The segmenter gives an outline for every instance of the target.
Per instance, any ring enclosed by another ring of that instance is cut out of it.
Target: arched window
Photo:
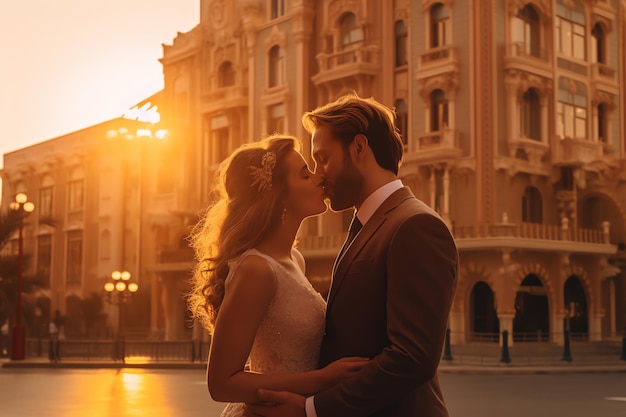
[[[340,25],[341,39],[341,45],[343,49],[353,44],[358,42],[362,42],[364,38],[362,28],[357,25],[356,16],[352,13],[347,13],[342,17]]]
[[[534,187],[530,186],[526,188],[526,189],[522,198],[522,221],[530,223],[542,223],[542,198],[540,192]]]
[[[519,10],[513,22],[513,28],[512,39],[519,47],[518,51],[528,55],[539,57],[540,55],[540,25],[539,16],[534,7],[530,5],[527,5]]]
[[[581,82],[572,80],[566,77],[560,77],[557,98],[557,134],[562,138],[573,138],[582,139],[587,138],[587,93],[585,84]]]
[[[403,20],[398,20],[400,21],[396,21],[394,28],[395,34],[395,63],[396,67],[403,66],[408,63],[407,54],[407,48],[408,32]]]
[[[435,89],[431,94],[431,131],[434,132],[440,131],[447,127],[448,127],[448,109],[449,103],[447,98],[445,92],[439,89]]]
[[[541,139],[541,133],[540,116],[541,112],[539,96],[535,89],[531,88],[525,92],[522,99],[521,114],[521,132],[522,136],[528,138],[540,141]]]
[[[225,61],[220,65],[218,73],[218,83],[219,87],[227,87],[235,85],[235,71],[233,66],[230,61]]]
[[[406,145],[408,142],[408,108],[406,103],[404,99],[400,99],[395,101],[396,122],[397,127],[402,138],[403,143]]]
[[[584,8],[579,0],[557,0],[556,11],[557,16],[556,23],[556,32],[558,47],[558,52],[566,56],[582,60],[586,59],[586,54],[585,41],[586,43],[585,30],[586,21]]]
[[[435,3],[430,10],[430,22],[431,26],[430,35],[431,35],[430,44],[431,48],[441,47],[449,44],[450,40],[448,38],[448,28],[450,24],[449,19],[449,13],[446,7],[440,3]]]
[[[284,84],[284,54],[283,49],[276,45],[270,49],[269,54],[269,78],[268,83],[269,87],[273,87]]]
[[[591,43],[592,51],[592,61],[596,63],[601,63],[606,64],[606,37],[603,29],[600,24],[596,24],[593,28],[591,33],[593,38],[593,42]]]

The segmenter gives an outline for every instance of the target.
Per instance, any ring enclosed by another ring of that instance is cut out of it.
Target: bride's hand
[[[359,357],[347,357],[336,360],[325,367],[319,370],[323,380],[324,388],[329,387],[354,374],[360,370],[369,360],[369,358]]]

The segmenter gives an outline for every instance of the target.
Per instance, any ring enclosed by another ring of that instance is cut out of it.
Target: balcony
[[[359,45],[350,47],[334,53],[319,53],[316,57],[319,69],[318,73],[312,77],[312,81],[317,85],[345,78],[363,75],[367,77],[374,77],[380,72],[379,46],[375,45]]]
[[[308,259],[323,258],[328,258],[332,259],[336,256],[347,237],[347,232],[321,236],[303,236],[298,238],[298,248]]]
[[[404,158],[405,162],[431,163],[444,162],[453,159],[461,158],[462,152],[459,148],[459,140],[457,130],[445,128],[444,130],[433,132],[417,137],[413,137],[409,138],[407,153]]]
[[[556,165],[580,166],[603,159],[604,151],[604,144],[601,142],[596,142],[583,139],[575,139],[566,137],[562,139],[557,139],[556,145],[553,149],[552,162]]]
[[[509,154],[512,158],[518,155],[518,151],[522,151],[530,164],[535,165],[541,165],[544,155],[548,152],[549,148],[548,144],[540,141],[528,138],[521,137],[519,138],[510,138],[508,142],[509,148]]]
[[[610,244],[609,235],[609,225],[607,221],[599,229],[570,228],[568,219],[564,218],[560,226],[535,223],[525,223],[479,224],[470,226],[454,227],[453,231],[459,250],[520,249],[524,250],[550,252],[565,252],[585,254],[603,254],[607,255],[616,253],[617,249],[615,245]]]
[[[431,77],[448,72],[459,73],[459,62],[457,48],[449,45],[430,49],[420,54],[419,61],[419,66],[415,77],[419,80]]]
[[[541,48],[531,49],[527,44],[520,42],[508,44],[506,47],[506,55],[504,61],[505,69],[516,69],[537,74],[546,78],[552,78],[551,73],[551,55],[549,49]]]
[[[602,63],[593,63],[591,66],[591,74],[593,83],[595,90],[604,91],[614,95],[620,95],[617,72],[614,68]]]
[[[245,86],[230,86],[216,88],[202,95],[201,102],[201,112],[210,113],[225,109],[229,109],[248,106],[248,88]]]
[[[568,219],[563,219],[561,225],[552,225],[521,222],[516,224],[512,223],[492,224],[478,224],[470,226],[453,227],[453,234],[456,240],[459,250],[486,250],[517,249],[533,251],[554,252],[564,252],[588,254],[615,254],[617,250],[615,245],[610,244],[609,225],[607,221],[599,229],[570,228]],[[299,248],[307,259],[331,259],[335,257],[346,239],[347,233],[340,233],[323,236],[305,236],[299,239]]]
[[[169,249],[163,250],[158,253],[155,265],[150,268],[157,272],[186,271],[190,271],[196,263],[194,251],[190,248],[178,248],[176,249]]]

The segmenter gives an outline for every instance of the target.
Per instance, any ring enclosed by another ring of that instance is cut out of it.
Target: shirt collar
[[[391,194],[403,187],[403,183],[400,179],[396,179],[382,186],[376,190],[366,198],[356,214],[357,217],[364,226],[368,220],[372,217],[375,212]]]

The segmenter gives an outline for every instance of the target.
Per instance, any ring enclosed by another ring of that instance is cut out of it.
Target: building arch
[[[540,277],[534,273],[530,273],[523,278],[516,292],[514,305],[515,307],[515,316],[513,320],[513,337],[515,341],[548,341],[550,333],[550,306],[549,295],[546,286]]]
[[[479,282],[484,282],[488,284],[490,288],[494,288],[494,283],[484,264],[470,261],[469,262],[462,264],[459,274],[459,279],[456,292],[457,295],[453,303],[453,310],[467,316],[469,310],[472,288]],[[470,330],[469,326],[466,330]]]
[[[563,296],[564,308],[566,312],[566,319],[569,323],[569,330],[574,337],[587,339],[589,330],[589,305],[588,301],[590,292],[585,287],[579,276],[572,274],[565,281],[563,289]]]
[[[592,311],[595,306],[595,299],[591,284],[590,279],[584,268],[579,265],[569,263],[563,270],[564,284],[570,277],[575,276],[580,282],[584,289],[586,295],[587,301],[588,311]],[[563,306],[563,311],[565,312],[567,308],[566,306]]]
[[[496,295],[491,286],[485,281],[479,280],[471,288],[469,300],[469,311],[470,339],[482,340],[490,334],[499,334],[499,321],[496,310]]]

